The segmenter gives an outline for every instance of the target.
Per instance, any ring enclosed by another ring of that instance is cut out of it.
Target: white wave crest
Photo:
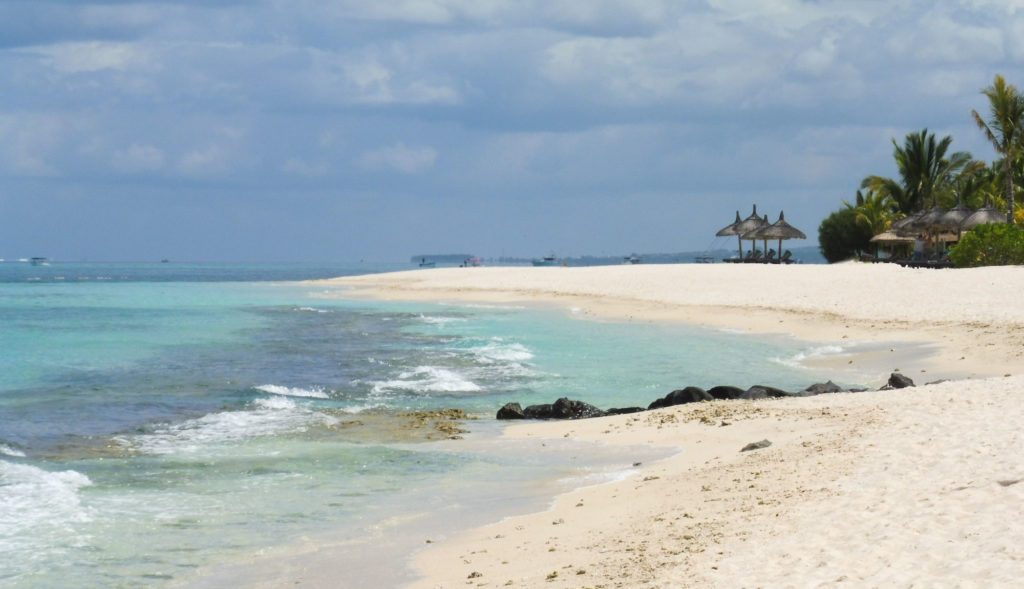
[[[276,395],[284,396],[326,399],[330,396],[320,387],[314,387],[311,389],[304,389],[296,387],[291,387],[269,384],[253,387],[257,390]]]
[[[376,404],[356,405],[348,406],[343,408],[343,412],[350,414],[357,414],[378,409],[387,408],[387,404],[377,403]]]
[[[313,307],[303,306],[305,307],[298,307],[297,310],[303,312],[326,313],[333,313],[333,310],[325,309],[321,309]]]
[[[0,444],[0,454],[15,457],[26,457],[25,453],[21,451],[6,445]]]
[[[379,381],[374,384],[373,391],[378,394],[398,390],[405,390],[424,393],[431,392],[476,392],[483,389],[464,376],[452,370],[444,368],[428,366],[421,366],[414,369],[400,373],[397,379],[385,381]]]
[[[92,485],[92,481],[84,474],[71,470],[55,472],[47,471],[34,466],[0,460],[0,538],[11,538],[26,542],[42,544],[38,549],[45,549],[45,543],[59,537],[64,540],[74,529],[73,524],[90,521],[89,511],[82,505],[79,489]],[[30,546],[17,547],[30,553],[34,549]]]
[[[451,323],[456,323],[465,322],[466,318],[439,316],[430,316],[421,314],[420,317],[423,322],[432,325],[437,325],[443,327]]]
[[[805,362],[812,360],[816,360],[836,356],[841,356],[848,351],[844,347],[837,345],[823,345],[798,352],[789,358],[776,358],[775,360],[781,364],[792,367],[803,367]]]
[[[252,409],[213,413],[178,424],[169,425],[148,434],[118,439],[121,443],[139,451],[153,454],[194,453],[214,445],[270,436],[307,431],[311,427],[331,425],[337,422],[337,418],[302,407],[290,397],[277,396],[271,398],[254,400]]]
[[[506,343],[497,338],[487,344],[471,349],[480,361],[485,363],[498,362],[525,362],[532,359],[535,355],[525,346],[518,343]]]

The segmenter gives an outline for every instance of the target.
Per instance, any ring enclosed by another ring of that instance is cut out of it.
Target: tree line
[[[980,92],[988,99],[988,114],[984,116],[974,109],[970,113],[975,123],[1001,157],[991,163],[975,160],[969,152],[951,152],[952,136],[938,138],[926,128],[907,135],[901,145],[893,138],[893,154],[898,172],[896,179],[873,175],[864,178],[852,204],[843,199],[843,207],[826,218],[819,227],[819,246],[827,261],[832,262],[852,258],[870,250],[872,237],[886,231],[894,221],[936,206],[948,209],[960,203],[974,210],[988,204],[1006,213],[1010,224],[1024,223],[1024,210],[1016,207],[1016,193],[1024,184],[1024,95],[1000,75],[996,75],[993,84]]]

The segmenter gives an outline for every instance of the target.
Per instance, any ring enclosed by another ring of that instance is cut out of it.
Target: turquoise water
[[[395,585],[408,573],[394,568],[394,557],[407,551],[416,533],[477,523],[538,502],[558,484],[571,486],[630,462],[630,458],[580,449],[548,453],[496,441],[501,425],[491,418],[504,402],[541,403],[567,396],[605,407],[644,405],[680,386],[765,383],[795,390],[822,378],[790,361],[808,351],[796,342],[685,328],[577,319],[568,311],[480,305],[446,305],[354,301],[297,280],[396,269],[388,266],[61,264],[43,267],[0,263],[0,555],[0,585],[13,587],[214,585],[220,571],[255,554],[283,554],[306,539],[376,548],[374,561],[355,549],[342,550],[360,567],[344,567],[337,586]],[[465,441],[416,443],[400,433],[401,411],[454,407],[477,416]],[[396,520],[415,523],[387,525],[386,539],[366,532]]]

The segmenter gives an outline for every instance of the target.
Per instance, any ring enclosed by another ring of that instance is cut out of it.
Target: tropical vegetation
[[[1017,207],[1024,181],[1024,94],[996,74],[993,84],[980,92],[989,100],[987,117],[972,109],[971,117],[999,155],[997,160],[990,162],[975,160],[969,152],[952,150],[953,137],[939,137],[925,129],[907,134],[901,143],[892,140],[897,176],[893,178],[870,174],[862,181],[853,204],[843,200],[843,207],[826,218],[819,228],[819,247],[829,263],[871,252],[871,237],[887,231],[894,222],[937,206],[947,210],[961,204],[971,209],[977,209],[988,204],[1005,213],[1011,224],[1024,223],[1024,208]],[[1014,247],[1016,236],[1024,234],[1011,227],[1007,229],[978,229],[963,237],[949,255],[956,265],[974,265],[992,263],[1017,263],[1013,253],[982,254],[981,249]],[[958,247],[965,253],[954,255]]]
[[[986,224],[977,227],[963,237],[957,245],[950,253],[950,258],[957,267],[971,267],[995,265],[1017,265],[1024,264],[1024,231],[1015,225],[1007,224]]]

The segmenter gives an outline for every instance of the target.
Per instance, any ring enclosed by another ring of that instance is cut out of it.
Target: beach
[[[545,440],[570,438],[623,447],[662,446],[676,451],[669,459],[634,464],[620,479],[554,497],[549,510],[508,518],[474,530],[423,539],[424,548],[412,557],[420,578],[412,587],[566,587],[1007,586],[1024,574],[1024,527],[1017,522],[1024,503],[1024,459],[1020,458],[1024,351],[1024,267],[916,271],[887,265],[849,263],[829,266],[665,265],[577,268],[489,268],[439,269],[353,277],[319,282],[343,297],[560,306],[583,320],[686,323],[759,334],[782,334],[817,342],[857,342],[863,351],[826,362],[857,365],[877,389],[897,370],[916,381],[914,388],[758,401],[718,401],[590,420],[522,423],[505,428],[506,438]],[[768,447],[741,452],[747,444],[765,440]]]

